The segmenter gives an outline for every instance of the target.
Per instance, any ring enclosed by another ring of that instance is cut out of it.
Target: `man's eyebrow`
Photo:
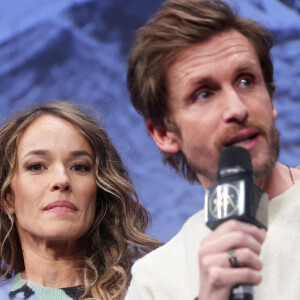
[[[246,63],[245,63],[241,65],[237,68],[237,72],[241,72],[251,69],[255,68],[258,65],[253,62],[248,62]]]
[[[214,78],[211,76],[204,76],[206,77],[198,78],[196,77],[194,82],[193,83],[198,85],[210,83],[214,81]]]

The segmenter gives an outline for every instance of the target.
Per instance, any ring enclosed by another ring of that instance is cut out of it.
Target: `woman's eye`
[[[82,173],[89,172],[91,168],[90,167],[90,166],[78,163],[79,164],[76,164],[70,169],[73,170],[77,172]]]
[[[43,164],[39,163],[33,163],[29,165],[26,168],[26,170],[31,171],[41,171],[46,169],[46,168]]]

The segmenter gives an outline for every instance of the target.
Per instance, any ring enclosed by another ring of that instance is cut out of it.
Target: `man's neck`
[[[277,162],[275,166],[271,172],[266,178],[256,181],[255,180],[255,184],[261,188],[265,192],[269,195],[270,200],[275,197],[281,194],[287,190],[295,183],[300,179],[300,169],[292,168],[289,169],[289,167],[281,163]],[[205,189],[217,184],[217,183],[203,176],[198,175],[199,180]]]
[[[300,170],[293,168],[289,169],[289,167],[278,162],[277,162],[271,173],[265,178],[256,182],[255,183],[263,190],[269,195],[270,200],[288,190],[296,181],[300,179]]]

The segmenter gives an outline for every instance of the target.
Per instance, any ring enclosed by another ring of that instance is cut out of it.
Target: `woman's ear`
[[[8,213],[13,214],[15,213],[14,204],[13,198],[10,192],[8,195],[7,193],[5,200],[7,210],[8,208]]]
[[[161,127],[155,127],[149,119],[147,122],[147,128],[149,133],[161,151],[170,153],[174,153],[178,152],[181,148],[180,139],[177,134],[165,128]]]

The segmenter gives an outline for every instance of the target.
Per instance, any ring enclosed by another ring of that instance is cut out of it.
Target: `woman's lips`
[[[77,208],[72,202],[63,200],[64,201],[58,200],[60,201],[55,201],[48,204],[43,210],[49,212],[58,213],[62,213],[75,212],[78,210]]]

